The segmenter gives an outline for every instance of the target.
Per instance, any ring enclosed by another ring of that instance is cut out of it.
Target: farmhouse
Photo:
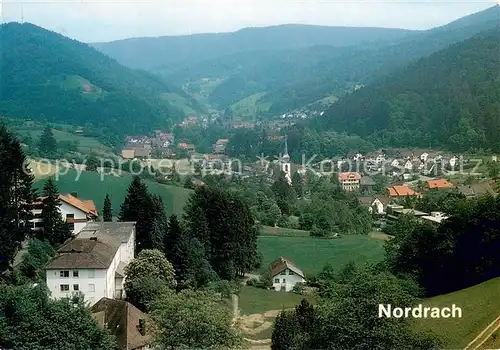
[[[418,194],[409,187],[404,185],[396,185],[388,188],[388,193],[389,197],[398,197],[417,196]]]
[[[69,226],[73,234],[79,233],[88,223],[97,219],[98,213],[94,203],[92,200],[83,200],[79,198],[76,193],[71,194],[59,194],[59,210],[63,219]],[[43,197],[39,197],[32,210],[33,218],[30,222],[31,222],[34,230],[43,230],[43,224],[41,216],[43,206]]]
[[[135,250],[135,222],[103,222],[89,224],[74,238],[68,241],[59,248],[56,255],[46,266],[46,282],[53,298],[61,298],[70,296],[76,293],[82,293],[86,302],[92,305],[103,297],[120,299],[124,297],[123,289],[124,271],[127,264],[134,258]]]
[[[454,187],[453,184],[452,184],[445,179],[434,179],[430,180],[427,180],[425,184],[426,188],[429,189],[451,189]]]
[[[272,263],[271,274],[273,282],[273,286],[275,290],[282,291],[291,291],[297,283],[305,283],[305,276],[303,272],[297,266],[287,259],[280,257]]]
[[[151,329],[151,321],[148,316],[133,305],[125,301],[102,297],[91,309],[92,315],[101,328],[108,329],[116,338],[118,349],[123,350],[146,350],[151,348],[150,346],[153,340]]]

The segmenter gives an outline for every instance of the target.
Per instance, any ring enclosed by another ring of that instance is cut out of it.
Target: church
[[[282,154],[281,159],[281,170],[285,173],[285,177],[289,185],[291,185],[292,184],[291,169],[290,157],[288,153],[287,138],[287,136],[285,136],[285,140],[283,156]]]

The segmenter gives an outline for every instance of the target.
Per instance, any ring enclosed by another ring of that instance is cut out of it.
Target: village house
[[[123,149],[121,152],[121,157],[125,160],[133,160],[135,157],[135,149]]]
[[[360,203],[368,207],[368,211],[372,214],[377,215],[385,215],[387,206],[391,203],[391,199],[387,196],[365,196],[359,198]]]
[[[143,147],[139,147],[135,149],[134,158],[137,159],[149,159],[151,154],[151,149],[149,148]]]
[[[360,180],[360,188],[362,192],[373,192],[374,188],[376,185],[376,184],[372,178],[368,176],[362,176]]]
[[[469,185],[463,185],[455,187],[455,192],[463,195],[467,198],[475,198],[480,196],[487,195],[496,196],[497,194],[491,186],[489,182],[480,182],[482,183],[477,183]]]
[[[387,189],[389,197],[396,198],[403,198],[409,196],[418,196],[419,194],[409,187],[405,185],[397,185],[390,187]]]
[[[59,200],[59,211],[63,220],[68,224],[70,229],[73,234],[79,233],[87,224],[89,222],[95,221],[98,217],[98,213],[94,203],[92,200],[83,200],[79,198],[75,192],[71,194],[60,194],[58,198]],[[39,197],[34,204],[32,211],[33,217],[30,221],[34,230],[43,230],[43,222],[41,217],[43,206],[43,201],[44,197]]]
[[[189,152],[195,152],[195,145],[193,144],[183,143],[179,143],[178,146],[178,148],[185,150],[187,150]]]
[[[340,172],[338,178],[339,182],[343,190],[348,191],[355,191],[360,189],[360,186],[361,176],[359,173],[355,172]]]
[[[103,297],[95,304],[91,308],[92,315],[100,327],[109,331],[115,337],[119,350],[147,350],[152,348],[153,337],[151,329],[152,321],[149,316],[141,311],[132,304],[125,301]]]
[[[55,256],[45,267],[46,275],[46,284],[53,298],[61,298],[81,293],[85,301],[92,305],[103,297],[120,299],[124,297],[123,284],[125,276],[124,269],[133,259],[135,254],[135,222],[100,222],[89,224],[75,237],[68,241],[59,248]]]
[[[228,143],[229,143],[229,139],[221,139],[217,140],[216,144],[213,145],[213,153],[218,154],[224,154]]]
[[[304,273],[297,266],[287,259],[280,257],[274,261],[271,266],[271,273],[273,284],[273,288],[278,291],[284,291],[288,292],[293,290],[293,289],[297,283],[304,283],[306,282]]]
[[[449,182],[445,179],[430,179],[432,180],[427,180],[425,183],[425,188],[430,189],[435,189],[439,190],[444,189],[450,189],[454,188],[454,185]]]
[[[424,216],[428,216],[428,213],[423,212],[418,210],[408,208],[404,208],[402,205],[389,204],[386,211],[387,213],[386,217],[388,221],[392,221],[393,222],[397,220],[401,215],[411,215],[416,217],[420,219]]]
[[[431,212],[431,215],[427,215],[421,216],[422,219],[433,223],[439,224],[441,223],[449,217],[444,214],[445,213],[434,211],[436,212]]]

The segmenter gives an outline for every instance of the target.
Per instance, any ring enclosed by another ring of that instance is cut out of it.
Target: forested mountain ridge
[[[431,147],[443,147],[456,151],[466,151],[476,149],[490,149],[496,152],[500,152],[500,28],[495,28],[436,53],[349,95],[331,107],[323,117],[313,120],[310,125],[317,130],[334,130],[340,132],[344,131],[361,136],[380,146],[390,145],[396,147],[414,146]]]
[[[366,28],[330,28],[288,25],[266,28],[251,28],[232,33],[177,37],[179,50],[169,49],[166,42],[175,38],[148,38],[104,44],[98,44],[98,48],[118,59],[124,55],[132,55],[132,59],[138,62],[142,60],[152,67],[147,49],[153,42],[165,40],[165,46],[160,49],[166,52],[155,57],[158,63],[152,71],[181,86],[194,87],[195,91],[204,89],[204,80],[209,79],[209,88],[204,92],[210,105],[219,109],[227,109],[237,114],[241,108],[234,107],[250,104],[248,110],[258,111],[252,117],[273,116],[314,103],[324,98],[339,97],[352,91],[357,84],[366,85],[385,75],[404,67],[414,61],[427,56],[457,42],[467,39],[482,31],[498,26],[500,17],[498,5],[485,10],[459,19],[446,25],[428,30],[399,32],[384,31],[374,33],[391,34],[386,40],[367,40]],[[270,35],[269,39],[263,38],[262,43],[247,45],[243,48],[239,42],[229,49],[217,49],[221,43],[227,43],[226,39],[260,32],[274,31],[284,33],[289,30],[289,35]],[[296,34],[304,29],[327,33],[329,29],[332,33],[329,38],[322,34],[315,37]],[[187,58],[179,65],[177,55],[187,55],[196,49],[204,52]],[[112,52],[108,47],[121,47],[122,52]],[[275,37],[282,38],[281,42],[271,45]],[[335,30],[348,34],[335,36]],[[172,57],[167,57],[167,50]]]
[[[399,39],[412,31],[402,29],[343,27],[335,27],[293,24],[265,27],[245,28],[235,32],[225,33],[201,34],[138,38],[134,38],[104,43],[91,43],[94,47],[116,59],[123,64],[133,68],[138,68],[151,70],[168,69],[173,65],[191,64],[226,56],[257,51],[270,51],[307,48],[317,45],[326,45],[336,47],[343,47],[382,41],[390,41]]]
[[[185,94],[149,73],[131,70],[122,66],[112,59],[85,44],[31,24],[8,23],[0,26],[0,35],[2,56],[0,62],[0,85],[1,89],[0,108],[0,115],[14,117],[86,126],[102,130],[102,134],[116,139],[125,133],[149,132],[155,127],[165,126],[183,117],[183,113],[169,104],[168,99],[162,98],[163,94]]]

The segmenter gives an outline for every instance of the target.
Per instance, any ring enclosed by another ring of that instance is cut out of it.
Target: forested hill
[[[163,126],[182,117],[182,112],[168,103],[163,94],[183,93],[174,89],[156,77],[121,66],[115,61],[87,45],[31,24],[8,23],[0,26],[1,53],[0,68],[0,115],[4,116],[88,126],[101,130],[103,135],[119,137],[125,133],[148,132],[155,127]]]
[[[326,45],[336,47],[342,47],[363,44],[380,41],[390,41],[399,39],[412,31],[400,29],[372,28],[335,27],[289,24],[268,27],[254,28],[245,28],[235,32],[227,33],[199,34],[179,36],[165,36],[153,38],[134,38],[105,43],[92,43],[93,46],[129,67],[154,70],[180,64],[189,64],[235,54],[269,50],[273,51],[305,48],[317,45]]]
[[[479,148],[500,152],[500,28],[495,28],[420,60],[408,67],[351,94],[332,106],[323,117],[312,121],[311,126],[319,130],[345,131],[369,139],[378,145],[435,147],[439,146],[458,151],[464,151]]]

